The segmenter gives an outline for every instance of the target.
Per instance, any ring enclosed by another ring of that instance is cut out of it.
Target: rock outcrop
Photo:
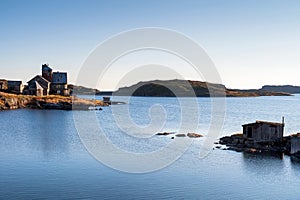
[[[234,135],[222,137],[220,139],[218,144],[225,145],[227,146],[226,150],[231,150],[239,152],[260,153],[283,153],[287,155],[291,155],[291,141],[294,136],[287,136],[275,141],[263,142],[253,142],[253,141],[243,137],[243,134],[234,134]]]
[[[180,138],[181,137],[197,138],[203,137],[203,135],[196,133],[186,133],[188,134],[181,133],[177,133],[176,135],[176,132],[159,132],[161,133],[157,133],[156,135],[161,136],[167,136],[173,134],[175,134],[175,136]],[[171,138],[174,139],[174,136]]]
[[[195,133],[188,133],[187,136],[191,138],[198,138],[203,137],[203,135]]]
[[[0,110],[7,110],[23,108],[40,109],[48,109],[69,110],[76,109],[83,110],[87,110],[89,107],[94,106],[106,106],[108,105],[99,100],[90,100],[73,97],[68,97],[53,95],[45,96],[41,97],[28,95],[19,95],[0,92]]]
[[[186,137],[186,135],[184,134],[177,134],[174,136],[179,137]]]

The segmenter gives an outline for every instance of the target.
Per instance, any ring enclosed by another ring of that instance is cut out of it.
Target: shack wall
[[[292,137],[291,140],[291,148],[290,153],[293,154],[298,152],[299,150],[300,152],[300,138],[298,137]]]
[[[243,128],[243,134],[244,138],[251,139],[255,142],[266,142],[278,140],[283,138],[283,133],[284,129],[283,125],[279,125],[264,123],[255,123],[257,124],[244,125]],[[252,132],[252,135],[251,133],[248,132]]]

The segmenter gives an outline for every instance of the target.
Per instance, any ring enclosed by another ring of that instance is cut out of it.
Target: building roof
[[[67,73],[65,72],[54,72],[52,75],[52,83],[55,84],[67,84]]]
[[[284,126],[284,123],[273,122],[261,121],[257,120],[255,123],[251,123],[242,125],[243,126],[249,126],[259,124],[265,124],[277,126]]]
[[[47,82],[50,83],[49,81],[40,75],[36,75],[36,76],[27,82],[28,83],[29,83],[36,80],[36,78],[38,78],[42,79],[42,80]]]
[[[6,81],[9,83],[7,84],[22,84],[22,81],[10,80]]]

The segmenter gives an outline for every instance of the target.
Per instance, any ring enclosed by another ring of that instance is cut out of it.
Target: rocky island
[[[8,93],[0,92],[0,110],[7,110],[23,108],[40,109],[49,109],[70,110],[74,109],[81,110],[86,110],[90,107],[101,106],[107,106],[107,104],[102,101],[98,100],[91,100],[79,98],[72,96],[68,96],[52,95],[44,96],[24,95],[10,94]]]
[[[261,121],[256,121],[255,123],[247,124],[243,125],[243,133],[234,134],[230,136],[221,137],[217,145],[226,145],[225,146],[224,150],[231,150],[239,152],[256,153],[283,154],[291,156],[293,158],[300,158],[300,133],[294,134],[287,136],[283,136],[284,126],[284,122],[280,123],[269,122]],[[216,147],[222,149],[221,146]]]
[[[225,85],[213,83],[199,81],[185,80],[179,80],[156,80],[152,81],[140,82],[134,85],[127,87],[120,88],[120,89],[113,93],[113,95],[120,96],[126,96],[130,95],[135,96],[158,97],[173,97],[177,96],[182,97],[210,97],[211,95],[215,97],[225,97],[223,96],[232,97],[247,97],[270,96],[289,96],[292,94],[285,92],[280,92],[257,89],[248,90],[230,89],[226,88]],[[176,94],[173,94],[175,90]]]

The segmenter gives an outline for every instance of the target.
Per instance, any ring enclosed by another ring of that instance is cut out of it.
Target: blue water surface
[[[126,173],[112,169],[101,163],[88,153],[81,141],[76,129],[73,116],[74,112],[93,112],[95,111],[72,111],[38,110],[21,109],[17,110],[0,112],[0,199],[300,199],[300,163],[291,162],[288,156],[281,157],[240,153],[215,149],[205,159],[199,159],[199,150],[205,138],[196,139],[184,155],[170,166],[151,173],[137,174]],[[228,98],[226,98],[226,115],[222,131],[219,136],[229,135],[241,131],[241,125],[258,120],[280,121],[284,115],[286,124],[285,135],[300,132],[300,95],[289,97]],[[113,100],[126,100],[129,106],[131,120],[141,126],[145,126],[152,121],[148,110],[154,105],[160,105],[166,111],[166,121],[161,131],[175,131],[179,129],[182,115],[180,113],[182,108],[177,98],[157,98],[131,97],[129,101],[121,97],[113,97]],[[106,107],[101,111],[96,111],[95,113],[103,130],[111,142],[125,150],[142,153],[162,148],[171,141],[171,136],[164,137],[154,136],[149,139],[136,138],[125,134],[115,122],[112,112],[112,107]],[[191,118],[189,123],[199,123],[198,132],[205,135],[208,131],[211,118],[211,100],[207,98],[198,98],[199,118]],[[185,126],[186,132],[191,131]]]

